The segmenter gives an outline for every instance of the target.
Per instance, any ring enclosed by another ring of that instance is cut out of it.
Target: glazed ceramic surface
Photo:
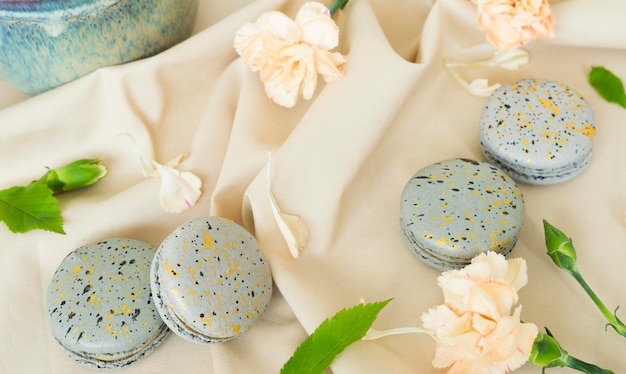
[[[160,317],[152,300],[149,279],[149,269],[156,250],[146,243],[130,239],[112,238],[83,246],[70,253],[57,268],[47,290],[46,307],[49,325],[54,336],[70,357],[80,363],[93,368],[115,368],[129,365],[149,353],[169,334],[169,330]]]
[[[528,79],[502,86],[488,98],[480,118],[480,140],[482,149],[486,158],[519,181],[534,184],[552,184],[567,181],[582,172],[588,165],[592,157],[593,137],[596,131],[594,114],[589,103],[571,88],[563,84],[545,80],[532,80]]]
[[[440,270],[458,269],[470,263],[472,258],[482,252],[493,251],[506,255],[511,251],[516,242],[524,220],[525,207],[523,197],[516,183],[505,173],[491,164],[467,159],[452,159],[430,165],[417,172],[409,181],[403,191],[401,199],[401,227],[406,244],[420,259],[430,266]]]
[[[198,0],[0,0],[0,77],[27,94],[35,95],[73,80],[103,67],[127,62],[154,55],[186,39],[192,32],[197,13]]]
[[[231,339],[249,330],[263,315],[270,301],[272,293],[272,278],[269,266],[254,237],[246,230],[232,221],[218,217],[200,217],[181,225],[162,242],[152,264],[151,284],[153,296],[163,319],[174,332],[185,339],[197,343],[217,343]]]

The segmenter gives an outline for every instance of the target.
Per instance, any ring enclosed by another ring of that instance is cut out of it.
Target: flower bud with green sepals
[[[534,341],[530,356],[528,361],[542,368],[542,373],[545,373],[545,368],[564,367],[568,367],[584,373],[593,374],[614,374],[612,371],[601,368],[593,364],[588,363],[571,356],[562,348],[558,342],[552,335],[550,331],[546,328],[546,333],[539,333]]]
[[[567,361],[568,353],[564,351],[556,340],[550,334],[539,333],[535,339],[529,359],[529,361],[543,368],[558,367],[563,367]]]
[[[82,159],[70,163],[55,169],[50,169],[38,181],[46,184],[55,194],[58,193],[77,189],[89,186],[95,183],[106,175],[107,171],[105,167],[99,164],[102,159]]]
[[[565,235],[562,231],[553,226],[545,220],[543,220],[544,226],[545,238],[548,254],[556,265],[560,268],[569,272],[570,273],[578,272],[576,264],[577,256],[571,239]]]
[[[544,219],[545,240],[548,251],[548,255],[552,258],[553,262],[560,268],[567,271],[577,281],[599,309],[607,320],[609,326],[613,327],[618,334],[626,337],[626,325],[619,319],[615,313],[611,313],[609,310],[586,282],[576,266],[576,253],[571,239],[558,229],[551,225]]]

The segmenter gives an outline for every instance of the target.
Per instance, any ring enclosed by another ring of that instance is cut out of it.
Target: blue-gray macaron
[[[255,238],[245,229],[231,220],[219,217],[200,217],[182,224],[163,240],[152,263],[151,278],[152,294],[162,318],[174,333],[189,341],[202,344],[223,342],[238,336],[251,329],[262,316],[268,307],[272,293],[272,278],[270,268]]]
[[[547,80],[526,79],[504,85],[498,89],[487,99],[480,118],[480,145],[487,160],[500,168],[518,181],[533,184],[553,184],[570,180],[582,172],[590,163],[593,147],[593,137],[596,131],[594,113],[589,103],[571,88],[563,84]]]
[[[484,251],[493,251],[506,255],[513,249],[524,221],[525,207],[522,194],[515,182],[505,173],[491,164],[467,159],[451,159],[429,165],[413,175],[404,188],[401,198],[400,223],[404,241],[417,257],[428,265],[439,270],[447,270],[461,268],[470,263],[472,258]]]
[[[123,367],[133,363],[154,350],[168,335],[170,331],[160,317],[152,300],[149,279],[150,266],[156,250],[148,244],[136,240],[117,238],[111,238],[82,246],[68,254],[57,268],[48,286],[46,297],[46,306],[48,321],[54,337],[68,355],[76,361],[91,368],[108,369]]]

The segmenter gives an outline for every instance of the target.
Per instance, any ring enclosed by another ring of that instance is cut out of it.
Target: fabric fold
[[[192,37],[155,57],[97,71],[74,82],[32,98],[0,99],[0,189],[24,183],[43,175],[46,166],[57,166],[78,158],[103,156],[109,174],[94,186],[59,197],[67,236],[38,231],[16,236],[0,222],[0,283],[0,332],[0,372],[82,373],[85,369],[64,355],[48,331],[42,302],[49,279],[65,254],[85,243],[113,236],[143,240],[156,247],[177,226],[199,215],[218,215],[234,220],[255,234],[271,265],[276,291],[266,315],[249,333],[218,346],[200,346],[171,336],[151,355],[118,373],[145,373],[167,371],[221,373],[277,373],[296,348],[318,324],[342,308],[354,306],[362,297],[371,302],[393,298],[373,325],[378,330],[420,325],[420,314],[442,301],[437,279],[439,272],[424,265],[404,246],[399,227],[400,193],[417,169],[455,156],[482,160],[477,123],[485,101],[464,91],[442,67],[444,57],[470,61],[488,58],[495,51],[476,24],[475,6],[468,0],[424,0],[392,2],[385,0],[353,0],[333,17],[341,29],[338,50],[348,58],[343,79],[318,85],[310,101],[302,100],[290,110],[269,101],[258,75],[249,71],[232,46],[236,30],[268,10],[280,10],[292,18],[306,0],[201,0],[201,23]],[[581,265],[588,269],[590,284],[605,291],[609,305],[619,303],[624,274],[607,264],[626,262],[622,246],[626,182],[623,169],[626,110],[603,101],[586,80],[586,66],[597,64],[612,67],[617,75],[626,77],[623,62],[626,57],[625,24],[617,19],[625,8],[622,0],[553,0],[557,37],[528,43],[530,62],[515,72],[497,68],[461,70],[466,78],[484,77],[503,83],[522,78],[543,78],[561,81],[577,89],[592,104],[598,125],[593,159],[588,169],[573,181],[551,187],[521,186],[528,214],[513,255],[527,260],[529,280],[520,296],[524,320],[551,328],[562,344],[581,358],[596,361],[614,370],[626,366],[622,343],[604,330],[604,322],[592,307],[570,310],[584,302],[544,256],[541,218],[546,218],[575,234]],[[356,343],[341,354],[331,367],[331,372],[431,372],[436,345],[429,336],[406,335]],[[191,170],[202,179],[202,194],[196,205],[181,214],[165,213],[158,204],[159,180],[144,180],[136,156],[115,138],[120,133],[131,133],[145,153],[162,162],[184,153],[181,170]],[[300,216],[308,225],[309,239],[298,259],[292,258],[273,216],[267,195],[267,151],[272,151],[272,191],[283,211]],[[526,365],[519,373],[535,373],[537,368]]]

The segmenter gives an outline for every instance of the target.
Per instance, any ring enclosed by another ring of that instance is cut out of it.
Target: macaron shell
[[[524,220],[525,208],[522,194],[515,182],[506,174],[491,164],[467,159],[452,159],[430,165],[420,170],[409,181],[402,192],[400,222],[404,240],[409,248],[423,261],[430,266],[440,270],[458,269],[468,264],[473,257],[484,251],[493,251],[506,255],[511,251],[515,244]]]
[[[249,330],[261,318],[269,303],[272,292],[272,279],[270,269],[254,237],[242,227],[230,220],[218,217],[202,217],[190,221],[178,227],[161,244],[152,265],[151,283],[153,296],[164,321],[178,335],[190,341],[198,343],[215,343],[231,339]]]
[[[133,352],[130,352],[125,355],[118,356],[112,355],[105,355],[93,357],[88,354],[72,351],[63,346],[61,346],[65,353],[71,358],[82,365],[96,369],[116,369],[125,367],[138,361],[142,358],[152,353],[165,338],[167,338],[171,332],[168,327],[164,324],[159,333],[152,341],[148,342],[144,347]]]
[[[546,80],[534,79],[525,79],[500,87],[487,100],[480,117],[480,144],[486,158],[519,181],[534,184],[552,184],[566,181],[581,173],[589,164],[593,148],[593,138],[596,131],[594,113],[589,103],[571,88],[563,84]]]
[[[149,353],[170,333],[160,317],[152,300],[149,279],[150,266],[156,250],[151,246],[136,240],[117,238],[112,238],[83,246],[71,252],[61,263],[54,274],[47,289],[46,306],[49,325],[55,338],[70,357],[85,365],[96,368],[114,368],[126,366]]]

